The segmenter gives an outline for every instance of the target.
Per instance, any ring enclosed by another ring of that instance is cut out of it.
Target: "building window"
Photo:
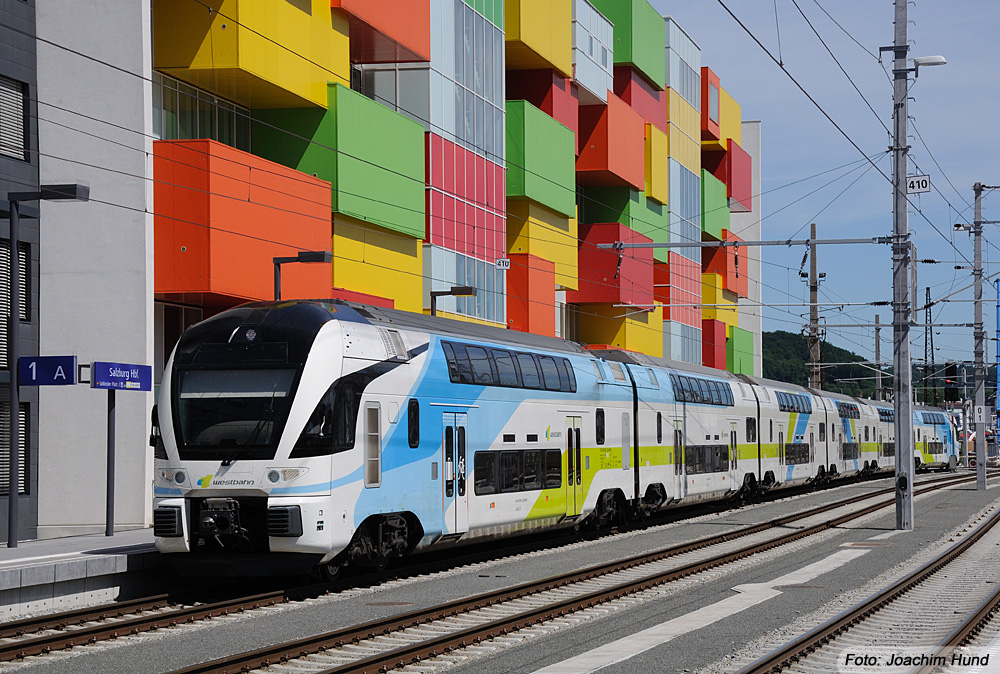
[[[247,152],[250,152],[250,111],[205,91],[193,87],[161,73],[153,72],[153,136],[162,140],[211,139]]]
[[[0,155],[23,161],[28,161],[27,148],[27,127],[26,120],[28,119],[26,85],[20,82],[0,76]]]
[[[9,425],[10,408],[8,402],[2,402],[0,406],[0,496],[8,496],[10,492],[9,455],[10,430]],[[27,494],[29,481],[29,465],[27,453],[28,421],[28,403],[20,403],[19,410],[19,423],[20,427],[19,446],[19,461],[18,494]]]
[[[0,241],[0,318],[5,326],[10,310],[10,258],[9,254],[10,246],[10,241]],[[19,275],[21,288],[20,297],[20,320],[24,322],[29,321],[31,289],[29,282],[29,244],[22,242],[19,248]],[[8,368],[8,332],[5,328],[0,333],[0,366]]]

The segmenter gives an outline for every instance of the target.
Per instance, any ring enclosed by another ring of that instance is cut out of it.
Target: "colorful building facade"
[[[691,35],[644,0],[208,0],[154,0],[136,11],[118,12],[110,0],[94,0],[116,19],[95,25],[67,0],[52,0],[57,9],[39,19],[36,34],[94,57],[64,54],[40,40],[21,63],[0,59],[0,89],[24,99],[20,149],[5,139],[0,178],[11,185],[81,176],[97,199],[88,216],[61,206],[41,207],[50,224],[27,224],[28,330],[22,353],[78,353],[82,359],[150,363],[156,384],[179,334],[193,323],[243,302],[273,298],[273,259],[312,250],[332,252],[332,263],[287,264],[281,269],[282,299],[335,297],[429,314],[431,292],[471,285],[475,294],[436,298],[440,316],[560,337],[747,373],[760,374],[759,255],[752,247],[701,248],[699,243],[759,240],[759,124],[751,127]],[[32,536],[101,529],[101,508],[81,508],[69,518],[47,509],[36,496],[74,474],[100,479],[99,470],[70,460],[47,472],[37,464],[41,446],[66,446],[59,428],[93,426],[101,413],[76,390],[32,392],[24,397],[26,530]],[[95,296],[118,295],[134,329],[110,340],[103,328],[86,328]],[[129,488],[120,512],[126,526],[149,523],[147,479]],[[34,99],[59,101],[76,83],[100,82],[65,110],[33,113]],[[123,404],[147,421],[154,395],[137,395]],[[34,3],[16,3],[25,26],[34,26]],[[152,469],[137,459],[122,459],[119,473]],[[32,152],[41,143],[68,149],[63,157]],[[39,259],[73,259],[67,270],[39,263]],[[77,227],[82,216],[94,220],[90,229]],[[646,246],[609,250],[617,242]],[[131,435],[149,435],[138,422]]]

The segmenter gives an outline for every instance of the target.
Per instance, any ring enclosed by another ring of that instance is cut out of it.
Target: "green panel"
[[[701,202],[702,212],[702,232],[715,240],[721,240],[723,235],[721,230],[730,228],[730,210],[728,205],[727,190],[726,185],[706,170],[702,169],[701,173],[702,177],[701,184],[702,198]]]
[[[667,243],[669,239],[669,212],[667,207],[654,200],[646,197],[645,192],[626,187],[590,187],[584,189],[584,199],[581,212],[581,223],[599,223],[618,222],[643,235],[648,237],[655,243]],[[668,248],[653,248],[653,256],[656,261],[668,262]]]
[[[655,87],[662,90],[665,86],[666,74],[665,45],[665,21],[647,0],[591,0],[592,4],[607,18],[614,24],[614,65],[631,65],[641,72]]]
[[[506,101],[507,172],[506,185],[508,198],[525,198],[530,199],[570,218],[575,217],[575,137],[572,131],[526,101]]]
[[[730,327],[730,336],[726,343],[727,355],[727,370],[739,374],[753,375],[753,334],[746,330],[735,327]]]
[[[485,4],[485,0],[475,0],[474,9],[481,14],[485,15],[485,11],[486,9]]]
[[[494,0],[492,20],[493,24],[503,31],[505,23],[505,0]]]
[[[332,210],[417,238],[425,236],[424,130],[422,126],[358,93],[339,85],[329,85],[329,110],[259,110],[251,112],[254,121],[252,134],[254,154],[332,182]]]

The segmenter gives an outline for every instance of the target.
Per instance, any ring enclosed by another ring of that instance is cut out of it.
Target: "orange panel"
[[[429,62],[431,57],[430,38],[430,0],[407,0],[403,3],[396,0],[331,0],[331,7],[342,11],[348,15],[350,26],[350,42],[351,62],[358,63]]]
[[[645,190],[645,122],[642,116],[621,99],[609,92],[606,106],[580,106],[579,142],[580,150],[576,163],[577,179],[579,183],[589,185],[631,186],[640,190]]]
[[[528,254],[510,254],[511,265],[507,275],[507,309],[508,327],[516,330],[555,337],[555,266],[553,262]]]
[[[747,297],[748,289],[748,256],[746,247],[723,247],[715,248],[707,247],[702,249],[702,273],[716,273],[722,277],[723,288],[742,297]],[[742,239],[734,234],[729,230],[722,230],[723,241],[742,241]]]
[[[155,293],[162,298],[194,293],[238,300],[264,300],[273,298],[273,256],[292,256],[303,250],[330,250],[330,184],[212,140],[154,141],[155,257]],[[288,264],[282,267],[282,298],[328,297],[330,293],[331,269],[326,263]]]

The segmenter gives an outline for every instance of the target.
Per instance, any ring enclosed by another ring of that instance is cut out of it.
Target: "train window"
[[[503,434],[502,439],[503,443],[514,443],[515,441],[515,434],[511,433],[509,434]]]
[[[481,385],[491,385],[495,383],[489,356],[485,348],[470,345],[465,348],[472,368],[473,383]]]
[[[545,450],[545,488],[557,488],[561,486],[561,452],[558,450]]]
[[[541,460],[541,453],[537,450],[531,450],[523,452],[523,489],[528,490],[542,489],[542,476],[541,471],[542,467]]]
[[[651,368],[647,368],[647,372],[653,387],[655,388],[659,388],[659,385],[656,376],[654,372]]]
[[[769,442],[773,442],[774,437],[773,420],[772,418],[770,421],[769,419]]]
[[[866,425],[864,428],[864,433],[865,441],[868,442],[869,440],[869,427]]]
[[[520,452],[515,451],[507,452],[500,452],[499,477],[499,491],[506,492],[519,491],[521,486],[520,463]]]
[[[567,358],[561,358],[562,372],[563,375],[562,380],[564,383],[562,390],[570,392],[576,392],[577,386],[572,364]]]
[[[538,358],[543,377],[544,386],[547,390],[556,391],[561,390],[561,386],[558,368],[554,359],[548,356],[539,356]]]
[[[709,382],[713,402],[718,405],[724,405],[725,403],[723,396],[722,388],[720,383],[716,382]]]
[[[746,434],[747,442],[752,443],[757,441],[757,429],[756,418],[752,417],[746,417]]]
[[[823,443],[826,439],[826,427],[824,422],[820,422],[818,425],[819,435],[819,441]]]
[[[527,388],[536,389],[541,388],[541,381],[534,357],[530,354],[522,353],[516,355],[517,362],[521,371],[523,386]]]
[[[496,493],[496,453],[492,452],[476,452],[474,456],[474,477],[475,493],[478,495],[484,495]]]
[[[377,403],[368,403],[365,408],[365,460],[364,465],[365,487],[378,487],[381,483],[381,446],[380,423],[380,408]]]
[[[605,378],[602,370],[597,360],[592,359],[591,362],[594,368],[598,381],[604,381]]]
[[[520,379],[513,359],[509,351],[494,349],[492,353],[497,372],[497,378],[500,386],[511,387],[520,387]]]
[[[409,400],[408,407],[408,441],[410,449],[419,447],[419,405],[418,400],[414,398]]]
[[[447,362],[450,380],[454,383],[459,383],[461,380],[458,368],[457,360],[452,345],[448,342],[443,342],[442,346]]]
[[[537,443],[538,441],[538,434],[527,434],[526,437],[526,441],[529,443]]]
[[[657,423],[656,427],[657,439],[657,444],[662,444],[663,438],[663,431],[662,414],[659,412],[657,412]]]
[[[725,404],[728,406],[734,406],[735,404],[733,392],[730,384],[724,384],[723,389],[726,399]]]
[[[605,410],[599,407],[596,411],[596,425],[595,432],[597,445],[605,445]]]
[[[627,381],[620,363],[612,361],[608,363],[611,369],[614,380],[618,382],[625,382]]]
[[[334,441],[337,451],[345,451],[353,448],[355,443],[357,419],[361,396],[361,391],[350,382],[342,382],[335,391],[334,417]]]
[[[465,345],[459,344],[453,344],[459,378],[459,382],[465,384],[474,384],[475,382],[472,367],[466,349]]]
[[[334,405],[336,385],[332,385],[323,396],[317,404],[299,436],[291,454],[291,458],[302,458],[328,455],[334,453],[334,440],[335,430]]]

